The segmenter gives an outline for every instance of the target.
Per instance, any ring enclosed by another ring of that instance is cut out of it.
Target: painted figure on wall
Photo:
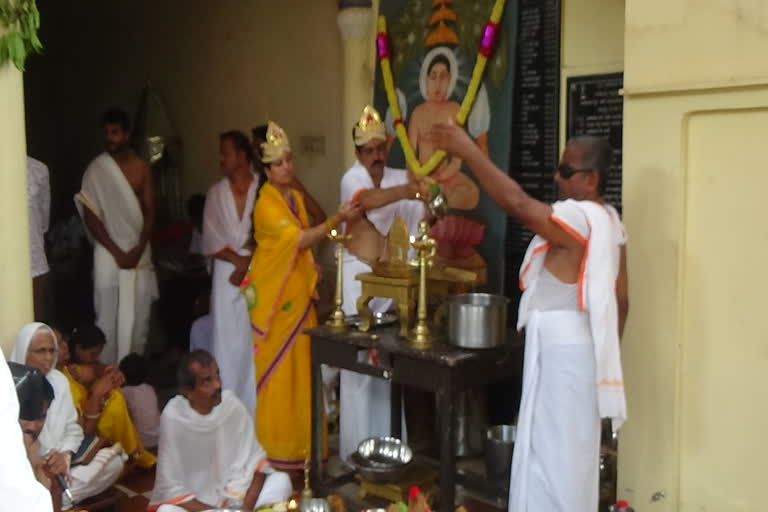
[[[429,134],[433,124],[455,118],[470,81],[478,35],[488,13],[484,2],[472,2],[456,0],[418,0],[403,8],[395,22],[392,37],[396,52],[393,65],[396,69],[398,103],[407,127],[408,139],[420,163],[425,164],[436,150]],[[472,216],[454,214],[441,219],[433,228],[432,234],[438,241],[438,254],[443,263],[478,272],[478,284],[486,283],[487,263],[477,250],[485,235],[486,225]],[[452,211],[474,212],[480,204],[480,191],[474,180],[462,171],[462,160],[448,155],[429,176],[439,183]],[[491,123],[491,112],[486,85],[482,83],[468,118],[466,128],[475,142],[488,154],[488,136]],[[390,143],[394,142],[393,114],[388,109],[387,118]],[[496,61],[496,76],[503,75],[507,65],[502,59]]]

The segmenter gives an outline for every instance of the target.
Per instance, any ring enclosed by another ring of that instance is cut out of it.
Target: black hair
[[[54,398],[54,391],[51,385],[43,374],[39,370],[20,364],[10,362],[8,363],[15,385],[19,403],[19,419],[26,421],[34,421],[42,418],[45,414],[45,406],[50,404]]]
[[[268,127],[267,123],[256,127],[252,129],[252,136],[254,144],[255,145],[257,141],[265,142],[267,138]]]
[[[581,135],[570,138],[567,142],[566,147],[576,145],[583,149],[581,156],[581,167],[585,169],[592,169],[598,172],[599,177],[598,188],[598,195],[603,196],[606,191],[612,158],[612,149],[610,144],[606,138],[589,135]]]
[[[177,368],[177,384],[180,389],[194,389],[196,382],[196,377],[191,368],[192,363],[196,362],[203,367],[209,367],[215,360],[211,354],[207,350],[198,349],[182,356]]]
[[[251,130],[253,142],[252,151],[253,149],[254,163],[254,167],[259,178],[259,185],[257,191],[257,196],[258,198],[261,189],[268,180],[264,169],[270,166],[262,162],[263,152],[262,154],[261,143],[266,141],[267,137],[268,127],[267,123],[253,128]]]
[[[122,129],[127,132],[130,130],[130,119],[128,115],[124,110],[117,108],[111,108],[105,112],[102,117],[102,124],[115,124],[121,126]]]
[[[248,162],[253,162],[253,152],[251,143],[245,134],[237,130],[231,130],[220,134],[220,141],[229,140],[231,141],[235,150],[244,153]]]
[[[94,324],[86,324],[86,325],[76,328],[72,332],[69,341],[69,346],[73,349],[77,346],[86,349],[106,345],[106,338],[102,330]],[[72,355],[74,356],[74,350]]]
[[[119,369],[125,377],[127,386],[138,386],[146,381],[147,373],[147,361],[145,357],[137,353],[130,353],[121,360],[119,364]]]
[[[427,70],[427,76],[431,71],[436,64],[441,63],[445,65],[449,74],[451,71],[451,64],[449,60],[445,55],[441,54],[437,54],[432,60],[429,64]]]

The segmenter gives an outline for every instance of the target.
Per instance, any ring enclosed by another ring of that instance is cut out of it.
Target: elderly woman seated
[[[152,468],[156,463],[156,457],[144,448],[134,424],[131,419],[128,408],[120,387],[125,381],[122,373],[116,368],[99,363],[98,359],[106,342],[103,332],[96,325],[87,325],[74,331],[70,339],[66,341],[59,330],[53,329],[59,349],[57,368],[68,379],[71,393],[79,416],[79,422],[86,436],[98,436],[120,443],[132,462],[142,468]]]
[[[40,443],[39,455],[44,457],[46,470],[53,476],[61,475],[69,478],[69,487],[75,503],[104,491],[117,480],[123,469],[125,457],[119,444],[106,448],[85,450],[85,454],[79,454],[84,438],[83,430],[79,423],[67,378],[55,368],[58,354],[58,347],[55,335],[47,325],[40,323],[32,323],[21,329],[17,336],[9,360],[37,369],[44,374],[54,390],[54,397],[50,404],[43,427],[38,438]],[[63,509],[71,508],[72,504],[65,498]]]

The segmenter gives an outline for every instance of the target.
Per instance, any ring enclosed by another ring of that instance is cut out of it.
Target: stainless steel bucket
[[[480,293],[465,294],[449,296],[445,299],[448,326],[447,331],[449,344],[463,348],[476,349],[485,349],[499,347],[507,342],[507,311],[510,300],[504,296]]]
[[[488,481],[493,485],[497,487],[503,488],[509,485],[511,466],[514,444],[516,436],[516,427],[512,425],[497,425],[488,428],[486,432],[485,443],[485,456],[486,476]]]

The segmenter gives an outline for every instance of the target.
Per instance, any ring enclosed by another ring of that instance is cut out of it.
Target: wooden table
[[[313,489],[330,493],[334,484],[323,480],[322,463],[323,402],[321,365],[327,365],[388,380],[392,383],[391,414],[391,431],[394,437],[400,437],[402,423],[401,386],[408,386],[435,393],[440,424],[447,427],[440,429],[440,512],[454,512],[456,482],[471,486],[471,479],[463,480],[456,470],[457,420],[456,412],[459,393],[471,389],[485,386],[492,381],[522,374],[522,343],[517,334],[510,333],[510,344],[502,348],[479,351],[464,350],[447,345],[440,336],[436,336],[431,348],[423,350],[413,348],[408,341],[399,336],[397,327],[380,328],[367,333],[352,331],[338,333],[325,326],[306,331],[311,337],[312,420],[312,458],[310,475]],[[377,349],[379,366],[358,362],[358,352]]]

